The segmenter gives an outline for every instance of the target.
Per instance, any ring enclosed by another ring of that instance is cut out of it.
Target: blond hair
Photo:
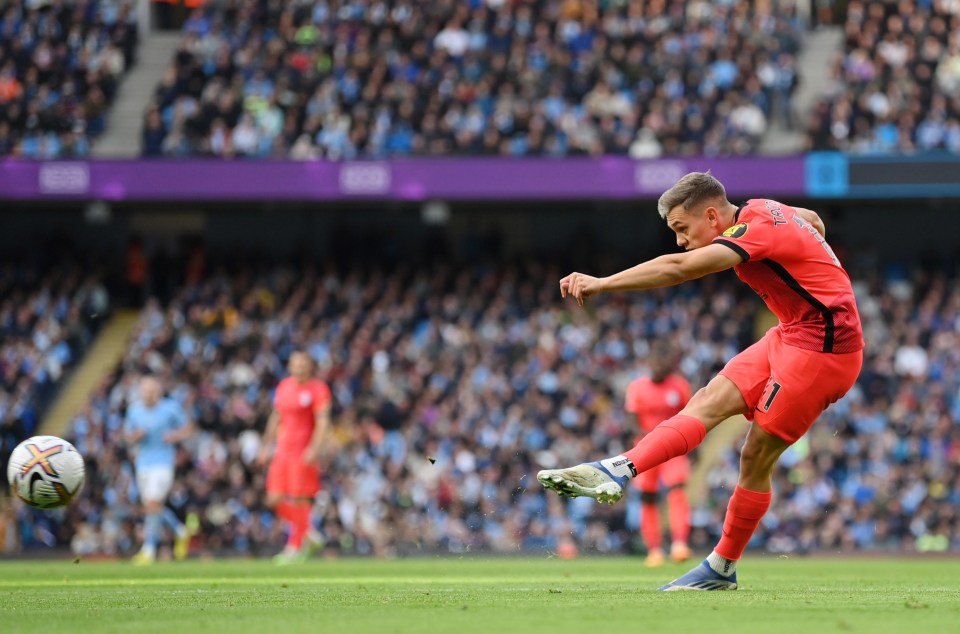
[[[692,172],[685,175],[672,187],[661,196],[658,202],[658,211],[661,218],[665,219],[670,210],[678,205],[682,205],[684,210],[688,210],[707,199],[722,198],[725,202],[726,196],[724,185],[708,172]]]

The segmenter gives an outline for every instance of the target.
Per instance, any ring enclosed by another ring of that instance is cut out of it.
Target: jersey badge
[[[747,223],[742,222],[737,224],[730,227],[724,231],[722,235],[725,237],[741,238],[747,232],[748,228]]]

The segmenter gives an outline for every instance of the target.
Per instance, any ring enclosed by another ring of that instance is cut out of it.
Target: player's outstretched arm
[[[571,295],[583,306],[584,298],[606,292],[641,290],[675,285],[713,273],[728,269],[740,263],[743,259],[734,250],[719,244],[712,244],[684,253],[665,255],[642,263],[608,277],[598,278],[580,273],[572,273],[560,280],[561,296]]]
[[[811,210],[803,208],[796,207],[794,208],[798,215],[809,223],[825,238],[825,226],[822,220],[817,213]]]

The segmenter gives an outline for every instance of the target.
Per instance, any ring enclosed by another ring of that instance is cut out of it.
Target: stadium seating
[[[342,0],[290,4],[280,11],[250,0],[196,10],[184,26],[183,42],[146,115],[143,138],[144,156],[292,157],[298,159],[462,154],[571,156],[626,153],[633,156],[746,154],[754,151],[775,105],[785,111],[796,80],[795,58],[801,27],[793,6],[787,3],[673,1],[602,3],[591,0],[545,0],[529,2],[414,3],[402,0],[360,5]]]
[[[88,487],[60,525],[41,513],[22,512],[23,535],[54,536],[83,554],[128,554],[137,547],[138,508],[131,469],[119,435],[124,411],[143,372],[157,373],[194,414],[201,432],[178,453],[178,479],[169,502],[181,516],[196,514],[201,526],[194,548],[205,554],[268,554],[282,546],[282,528],[263,504],[264,469],[255,463],[274,385],[285,372],[283,361],[295,347],[306,347],[333,390],[335,428],[325,459],[324,491],[317,500],[316,514],[330,554],[409,554],[429,552],[543,552],[572,543],[585,552],[621,552],[631,548],[636,534],[636,492],[621,507],[609,508],[584,499],[567,502],[545,495],[529,478],[537,468],[617,452],[632,439],[633,422],[620,403],[626,383],[641,370],[648,344],[657,337],[674,336],[684,351],[683,371],[695,386],[704,384],[734,353],[752,341],[759,303],[732,280],[715,279],[657,293],[602,297],[591,314],[570,309],[543,280],[559,278],[557,266],[532,263],[465,266],[381,268],[245,267],[229,274],[223,268],[175,291],[167,305],[147,304],[123,362],[72,424],[71,438],[88,459]],[[960,287],[952,277],[927,277],[920,270],[883,279],[868,271],[855,276],[867,339],[886,343],[868,349],[862,378],[852,392],[823,416],[810,435],[785,454],[776,474],[774,503],[753,544],[779,553],[836,550],[956,550],[960,545],[957,517],[960,398],[960,359],[956,356],[960,309]],[[736,475],[736,446],[708,476],[710,495],[694,512],[692,543],[701,548],[712,545]]]
[[[883,3],[854,0],[847,5],[845,54],[833,70],[833,80],[810,125],[808,147],[815,150],[832,149],[861,153],[936,151],[960,152],[960,41],[955,35],[960,27],[960,18],[954,2],[914,2]]]
[[[196,547],[211,553],[267,553],[281,546],[280,527],[263,506],[264,469],[254,464],[275,381],[285,373],[283,361],[294,347],[306,346],[335,394],[335,429],[318,510],[330,549],[348,553],[499,551],[553,547],[570,519],[556,516],[563,508],[546,499],[530,477],[538,464],[617,449],[632,437],[632,423],[622,409],[618,392],[638,369],[650,338],[687,328],[685,371],[701,383],[749,340],[754,304],[739,304],[729,284],[712,285],[709,302],[686,290],[604,302],[597,322],[557,300],[555,289],[542,280],[559,278],[559,271],[532,264],[524,266],[491,265],[474,268],[350,270],[346,273],[278,268],[213,275],[201,284],[181,289],[166,307],[152,302],[144,311],[123,364],[73,424],[72,438],[88,460],[89,477],[84,497],[66,511],[80,527],[75,547],[84,552],[128,553],[135,540],[129,519],[137,514],[132,477],[117,433],[139,374],[150,371],[167,379],[172,394],[194,411],[201,433],[180,452],[178,478],[170,501],[180,514],[197,513],[204,528]],[[622,547],[623,532],[609,535],[583,515],[573,520],[575,530],[609,549]]]
[[[134,62],[137,32],[128,3],[106,0],[49,2],[43,1],[13,0],[0,7],[0,157],[10,155],[36,159],[88,157],[92,141],[105,129],[107,109],[114,97],[119,79]]]

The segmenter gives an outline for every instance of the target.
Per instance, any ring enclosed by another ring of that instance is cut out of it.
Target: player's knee
[[[641,494],[641,502],[644,504],[657,504],[659,501],[659,494],[656,492],[652,492],[643,491]]]
[[[274,494],[267,494],[265,501],[266,505],[270,508],[276,508],[282,501],[282,496]]]

